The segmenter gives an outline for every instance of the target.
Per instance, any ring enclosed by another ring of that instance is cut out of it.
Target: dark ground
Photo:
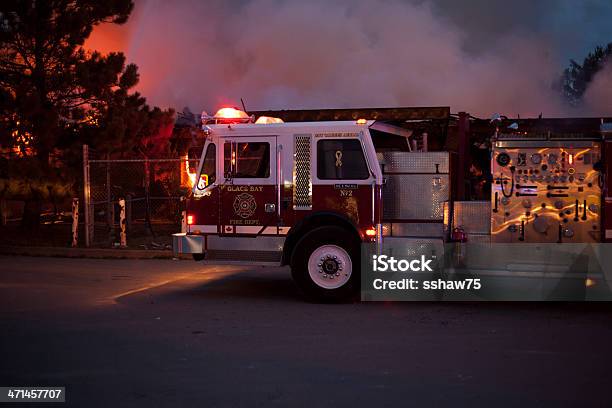
[[[102,260],[12,257],[1,257],[0,262],[0,386],[66,386],[68,406],[86,407],[287,406],[321,407],[330,406],[486,406],[610,406],[612,375],[612,304],[509,303],[362,303],[338,305],[309,304],[301,300],[285,268],[206,266],[187,261],[146,260]]]
[[[5,226],[0,226],[0,246],[52,247],[67,248],[71,246],[72,238],[72,227],[70,222],[54,223],[43,223],[34,231],[25,229],[17,222],[12,222]],[[152,233],[143,222],[133,224],[128,232],[127,245],[128,249],[171,249],[172,239],[172,234],[180,231],[180,225],[155,223],[152,226]],[[90,246],[94,248],[112,248],[114,243],[119,244],[120,231],[117,226],[113,234],[109,234],[109,228],[104,224],[96,223],[94,231],[94,240]],[[79,247],[85,247],[85,235],[84,226],[81,222],[79,226]]]

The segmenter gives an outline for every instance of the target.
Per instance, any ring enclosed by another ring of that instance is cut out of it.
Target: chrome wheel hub
[[[347,251],[340,247],[335,245],[323,245],[315,250],[309,257],[308,266],[309,274],[314,283],[323,288],[328,289],[336,289],[346,284],[350,278],[352,270],[352,262]]]

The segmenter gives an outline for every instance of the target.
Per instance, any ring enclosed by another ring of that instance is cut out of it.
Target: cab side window
[[[202,174],[207,175],[208,179],[208,184],[214,183],[216,179],[216,145],[211,143],[207,148],[202,169]]]
[[[226,142],[224,145],[224,173],[234,178],[266,178],[270,177],[270,144],[267,142],[256,142],[234,143]]]
[[[317,142],[317,177],[322,180],[362,180],[369,178],[369,172],[362,149],[361,143],[356,139],[324,139]]]

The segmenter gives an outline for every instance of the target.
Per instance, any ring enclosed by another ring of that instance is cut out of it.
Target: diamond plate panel
[[[384,152],[378,154],[379,161],[383,167],[384,173],[440,173],[449,174],[449,167],[450,157],[448,152]]]
[[[450,185],[449,175],[441,174],[437,175],[421,174],[409,174],[405,175],[385,175],[386,183],[383,187],[383,219],[408,219],[443,220],[443,203],[449,199]]]
[[[442,239],[413,238],[399,237],[389,237],[385,239],[385,248],[389,250],[390,254],[397,257],[414,258],[423,255],[430,257],[436,255],[440,260],[444,255],[444,243]]]
[[[294,180],[293,199],[293,208],[296,210],[308,210],[312,209],[312,192],[311,169],[311,134],[305,135],[295,135],[294,144],[294,149],[295,155],[293,176]]]
[[[489,233],[485,234],[472,234],[468,233],[467,236],[467,241],[468,243],[479,244],[490,244],[491,242],[491,236]]]
[[[397,237],[443,237],[444,235],[443,223],[393,223],[392,228],[391,235]]]
[[[453,227],[461,226],[467,234],[489,234],[491,226],[491,203],[488,201],[454,201],[453,222]]]

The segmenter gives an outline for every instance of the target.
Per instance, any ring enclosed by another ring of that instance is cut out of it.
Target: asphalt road
[[[306,407],[379,406],[496,406],[610,406],[612,375],[612,304],[474,303],[364,303],[328,305],[306,303],[297,292],[286,269],[265,267],[205,266],[188,261],[152,260],[100,260],[16,257],[0,257],[0,386],[66,386],[68,406],[87,407],[130,407],[301,406]]]

